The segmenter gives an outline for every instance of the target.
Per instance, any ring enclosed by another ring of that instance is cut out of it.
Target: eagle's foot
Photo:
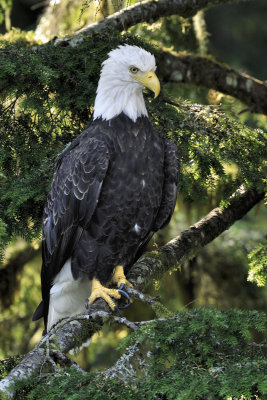
[[[113,311],[117,309],[116,303],[112,300],[111,296],[112,297],[116,299],[120,299],[122,294],[118,292],[120,291],[116,289],[110,289],[103,286],[97,279],[93,278],[92,283],[92,291],[88,302],[86,299],[86,306],[88,306],[92,304],[97,298],[101,298],[105,300]]]
[[[126,278],[124,273],[124,269],[122,265],[117,265],[115,268],[115,270],[113,276],[111,280],[111,283],[116,285],[120,288],[122,284],[125,285],[129,285],[127,286],[133,287],[133,286]]]

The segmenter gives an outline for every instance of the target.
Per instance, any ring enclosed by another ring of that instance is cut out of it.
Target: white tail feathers
[[[60,271],[54,279],[54,283],[50,291],[50,298],[48,318],[47,329],[49,331],[53,325],[61,319],[81,313],[85,310],[84,305],[85,299],[89,297],[91,292],[91,281],[85,276],[74,281],[71,269],[71,259],[68,259]]]

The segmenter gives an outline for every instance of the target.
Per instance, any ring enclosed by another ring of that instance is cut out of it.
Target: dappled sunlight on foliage
[[[249,255],[250,265],[249,263],[250,267],[248,278],[248,280],[252,282],[256,282],[258,286],[264,286],[266,282],[267,270],[267,244],[265,239],[265,243],[262,243],[257,246]]]

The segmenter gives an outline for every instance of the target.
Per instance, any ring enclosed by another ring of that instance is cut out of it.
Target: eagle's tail
[[[49,331],[51,327],[61,319],[81,313],[85,310],[85,299],[91,294],[91,282],[86,274],[83,278],[74,279],[71,270],[71,259],[68,259],[60,271],[56,276],[53,282],[53,285],[50,291],[49,310],[48,315],[47,330]]]
[[[32,320],[32,321],[36,321],[40,319],[44,316],[44,304],[42,300],[41,302],[36,309],[33,315]]]

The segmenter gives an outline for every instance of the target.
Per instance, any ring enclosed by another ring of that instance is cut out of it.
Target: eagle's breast
[[[79,257],[80,265],[75,264],[76,257],[73,258],[73,266],[74,270],[78,268],[91,274],[96,274],[100,280],[104,282],[109,280],[115,265],[121,264],[126,267],[131,265],[138,249],[153,227],[153,223],[156,217],[161,203],[164,178],[164,145],[162,140],[153,129],[146,116],[138,118],[135,123],[126,116],[122,114],[110,121],[98,121],[94,122],[101,125],[101,136],[108,146],[110,161],[97,206],[90,222],[86,228],[86,232],[78,243],[76,252],[87,254],[87,256]],[[94,258],[90,261],[87,250],[90,246]]]

